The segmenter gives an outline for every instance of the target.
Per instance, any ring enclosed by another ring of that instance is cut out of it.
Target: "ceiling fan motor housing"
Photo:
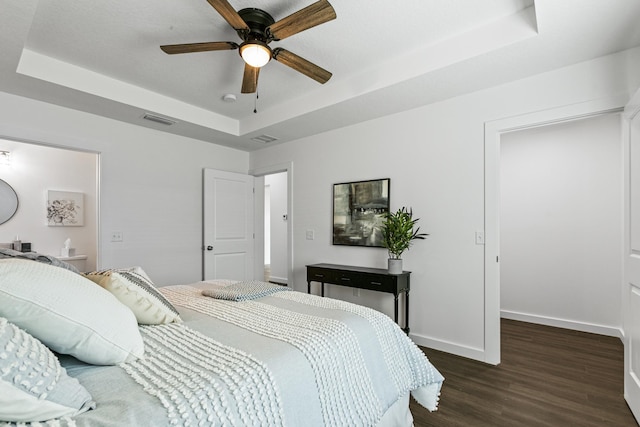
[[[274,18],[268,13],[258,8],[246,8],[237,12],[245,22],[249,28],[249,31],[243,30],[237,30],[238,34],[244,41],[253,40],[258,40],[268,44],[271,40],[268,36],[266,29],[275,22]]]

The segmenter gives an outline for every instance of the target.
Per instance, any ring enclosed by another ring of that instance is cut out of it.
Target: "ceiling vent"
[[[145,113],[142,117],[143,119],[169,126],[174,124],[177,122],[167,118],[152,114],[149,113]]]
[[[251,140],[262,143],[269,143],[278,140],[278,138],[272,136],[266,135],[262,135],[251,138]]]

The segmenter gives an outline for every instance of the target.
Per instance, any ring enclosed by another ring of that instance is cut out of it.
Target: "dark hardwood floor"
[[[431,426],[499,427],[504,426],[577,426],[582,427],[599,426],[634,427],[638,426],[623,397],[623,347],[620,339],[616,338],[502,319],[501,325],[502,361],[497,367],[430,349],[421,348],[445,378],[438,411],[431,413],[412,400],[411,409],[416,427]]]

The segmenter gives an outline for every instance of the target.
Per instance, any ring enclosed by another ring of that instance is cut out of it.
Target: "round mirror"
[[[16,212],[18,208],[18,198],[16,193],[14,189],[7,183],[4,180],[0,179],[0,225],[8,221],[13,217]]]

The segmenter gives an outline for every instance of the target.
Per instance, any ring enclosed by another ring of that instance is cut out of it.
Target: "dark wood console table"
[[[311,293],[311,282],[313,281],[321,283],[321,296],[324,296],[324,284],[326,283],[355,288],[371,290],[394,294],[395,299],[394,320],[398,324],[398,298],[400,293],[404,293],[405,297],[405,326],[403,329],[408,335],[409,331],[409,309],[410,271],[404,271],[399,274],[391,274],[385,269],[380,269],[330,264],[315,264],[311,265],[307,265],[307,271],[308,293]]]

